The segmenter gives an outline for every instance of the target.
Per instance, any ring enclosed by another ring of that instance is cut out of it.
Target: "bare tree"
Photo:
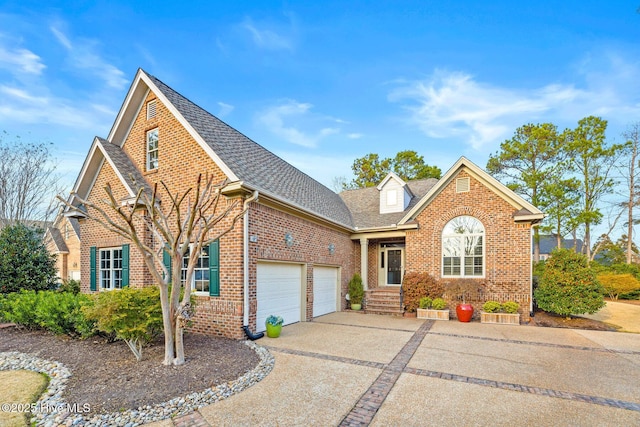
[[[621,203],[627,209],[627,234],[626,263],[630,264],[632,261],[634,228],[633,227],[637,221],[634,217],[634,210],[638,203],[638,182],[640,179],[640,170],[638,163],[640,155],[640,121],[630,125],[622,135],[628,141],[624,144],[623,153],[619,169],[622,175],[626,180],[626,188],[628,191],[628,199]]]
[[[184,363],[183,328],[193,312],[190,305],[191,291],[190,283],[202,249],[206,245],[218,239],[232,230],[238,220],[248,208],[250,202],[257,198],[257,192],[240,206],[240,200],[227,201],[223,207],[221,190],[227,182],[213,183],[213,177],[198,176],[196,185],[182,193],[173,194],[165,183],[161,181],[162,195],[167,200],[161,200],[157,183],[151,192],[140,187],[134,200],[124,204],[116,199],[109,184],[105,188],[108,200],[104,202],[105,208],[80,197],[76,194],[71,194],[85,209],[73,205],[59,197],[67,207],[102,225],[106,229],[130,241],[142,253],[145,264],[154,280],[159,286],[162,311],[165,343],[164,365],[180,365]],[[165,252],[171,256],[171,275],[163,260]],[[181,277],[184,257],[188,256],[186,280]]]
[[[25,143],[17,135],[12,142],[7,140],[8,134],[4,131],[0,137],[0,227],[30,220],[47,220],[54,211],[56,207],[54,203],[58,185],[59,177],[55,172],[56,168],[50,151],[51,143]]]

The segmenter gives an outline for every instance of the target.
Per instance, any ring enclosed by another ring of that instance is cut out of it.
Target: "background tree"
[[[394,158],[386,158],[380,159],[379,154],[371,153],[363,157],[355,159],[351,167],[355,177],[351,182],[347,182],[343,177],[334,178],[334,184],[341,184],[343,189],[353,189],[377,186],[386,176],[389,172],[394,171],[402,180],[410,180],[430,178],[434,178],[438,179],[442,176],[440,168],[426,164],[423,156],[412,150],[399,151]]]
[[[487,165],[487,171],[493,175],[506,181],[506,185],[512,190],[528,199],[533,205],[545,211],[551,200],[547,193],[551,191],[561,191],[557,189],[545,187],[545,183],[554,182],[560,182],[562,173],[561,162],[561,146],[556,126],[550,123],[528,124],[518,128],[512,138],[505,141],[500,145],[500,150],[489,158]],[[540,248],[539,243],[539,231],[537,226],[534,230],[534,261],[539,261]]]
[[[600,117],[590,116],[580,120],[577,127],[573,130],[566,130],[564,136],[572,170],[577,174],[580,181],[581,207],[577,219],[579,223],[584,225],[584,242],[588,259],[592,259],[591,252],[591,227],[600,223],[603,216],[598,207],[601,197],[611,192],[615,182],[610,176],[611,171],[615,164],[622,146],[618,145],[608,145],[605,140],[605,133],[608,122]]]
[[[628,129],[622,134],[626,141],[621,151],[622,153],[620,164],[618,168],[621,174],[626,181],[627,200],[622,202],[622,206],[627,209],[627,232],[626,263],[630,264],[632,261],[634,226],[637,222],[634,213],[635,208],[638,204],[638,190],[637,188],[640,183],[640,167],[637,166],[640,159],[640,122],[636,122],[628,127]]]
[[[562,247],[562,241],[565,235],[571,232],[575,232],[578,226],[576,219],[579,212],[580,195],[579,191],[580,185],[578,180],[574,178],[564,178],[559,174],[549,178],[549,180],[544,182],[543,187],[547,202],[545,210],[546,216],[544,223],[540,227],[540,231],[544,233],[550,233],[556,235],[556,247]],[[574,236],[574,243],[577,241]]]
[[[50,254],[47,250],[42,239],[42,230],[31,228],[19,223],[4,227],[0,232],[0,293],[16,292],[22,289],[27,290],[44,290],[54,288],[56,281],[55,256]]]
[[[213,177],[204,178],[200,174],[195,185],[184,192],[173,193],[163,181],[155,185],[151,193],[139,187],[135,200],[124,205],[115,197],[109,184],[104,188],[109,202],[93,203],[74,194],[75,198],[86,210],[70,204],[63,199],[59,198],[68,208],[86,216],[90,220],[95,221],[105,228],[129,241],[142,253],[145,264],[160,290],[165,347],[164,365],[180,365],[184,363],[183,329],[191,314],[190,296],[193,274],[203,248],[228,233],[248,208],[249,203],[257,198],[256,192],[241,205],[239,199],[224,201],[220,191],[226,183],[213,183]],[[164,264],[165,252],[171,259],[171,271]],[[183,261],[188,256],[185,281],[182,277]],[[149,231],[153,235],[150,239],[146,237]]]
[[[52,143],[25,143],[17,136],[10,140],[8,134],[4,131],[0,136],[0,226],[31,220],[46,220],[55,208],[54,204],[59,178],[56,174],[51,152]]]

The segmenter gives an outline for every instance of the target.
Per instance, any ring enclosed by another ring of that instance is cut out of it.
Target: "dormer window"
[[[406,183],[398,176],[391,171],[387,176],[377,187],[379,194],[379,210],[380,214],[403,212],[408,206],[412,196]]]
[[[397,190],[393,189],[394,190],[387,190],[387,202],[386,200],[387,206],[395,206],[397,203]]]
[[[147,170],[154,170],[158,168],[158,130],[157,128],[147,132],[146,139],[146,164]]]

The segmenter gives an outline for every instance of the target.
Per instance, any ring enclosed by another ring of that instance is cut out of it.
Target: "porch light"
[[[331,244],[329,244],[328,248],[330,256],[331,254],[332,256],[335,252],[335,246],[332,242]]]
[[[285,236],[284,241],[285,239],[285,244],[289,247],[293,246],[294,241],[292,236],[290,233],[286,233]]]

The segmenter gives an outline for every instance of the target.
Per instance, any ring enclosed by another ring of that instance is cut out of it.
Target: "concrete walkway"
[[[598,312],[592,315],[582,315],[580,316],[604,322],[619,328],[621,332],[629,332],[640,333],[640,305],[635,305],[621,302],[607,301],[605,307]]]
[[[454,321],[427,321],[348,313],[334,313],[309,322],[285,326],[279,339],[263,338],[257,342],[269,348],[277,360],[274,369],[262,382],[230,398],[206,407],[189,416],[154,424],[154,426],[305,426],[474,425],[601,426],[640,425],[640,334],[469,323],[465,324]]]

